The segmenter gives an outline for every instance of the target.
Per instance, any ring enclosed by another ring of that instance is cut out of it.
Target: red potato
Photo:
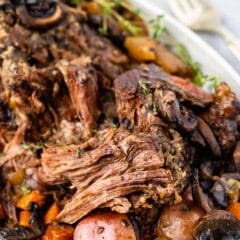
[[[74,236],[73,240],[104,240],[102,239],[109,240],[136,240],[135,232],[133,226],[125,214],[120,214],[112,212],[99,212],[89,216],[79,222],[75,229]]]
[[[196,223],[205,213],[201,208],[196,205],[192,199],[191,194],[188,190],[185,194],[184,199],[181,203],[174,205],[169,205],[163,208],[158,223],[156,232],[158,237],[164,237],[170,240],[193,240],[192,232],[194,227]]]

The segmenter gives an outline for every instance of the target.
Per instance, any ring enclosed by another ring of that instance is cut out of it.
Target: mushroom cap
[[[31,14],[25,4],[17,7],[16,10],[17,15],[19,18],[21,24],[27,28],[34,30],[47,30],[52,27],[57,25],[64,17],[65,16],[65,12],[63,6],[59,3],[56,2],[52,7],[49,12],[46,13],[46,11],[39,12],[36,14]]]
[[[231,239],[240,239],[240,221],[234,217],[229,213],[227,211],[221,210],[216,210],[212,211],[208,214],[202,217],[196,225],[193,231],[193,235],[196,240],[209,239],[226,239],[224,238]]]

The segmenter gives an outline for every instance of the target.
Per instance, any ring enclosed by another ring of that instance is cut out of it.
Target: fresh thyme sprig
[[[139,86],[141,90],[142,90],[145,95],[148,95],[151,91],[150,87],[149,89],[151,83],[148,81],[144,80],[140,79],[142,80],[139,80]]]
[[[41,151],[45,148],[44,144],[41,142],[37,144],[32,144],[28,145],[27,143],[23,143],[22,146],[25,150],[28,150],[36,152]]]
[[[101,26],[99,29],[99,34],[105,36],[107,35],[108,31],[108,21],[110,17],[112,17],[116,19],[130,34],[134,35],[138,35],[140,32],[142,28],[136,25],[118,13],[116,9],[120,6],[124,8],[129,11],[135,15],[139,14],[139,11],[137,11],[133,8],[131,6],[127,1],[123,0],[112,0],[114,1],[106,0],[92,0],[92,2],[94,2],[98,4],[102,12],[103,16],[102,28]],[[75,4],[87,2],[87,0],[72,0],[72,3]]]
[[[194,74],[193,83],[201,87],[207,83],[210,83],[209,88],[215,89],[216,87],[219,83],[219,78],[215,76],[212,76],[204,75],[201,69],[201,67],[199,63],[192,60],[192,59],[187,49],[184,45],[180,44],[177,44],[176,48],[177,54],[182,60],[185,64],[186,64],[193,70]]]
[[[75,158],[80,158],[84,152],[85,151],[77,146],[74,147],[76,147],[76,151]]]
[[[149,23],[151,24],[153,31],[152,37],[157,40],[161,37],[162,34],[166,32],[166,26],[165,28],[163,20],[164,16],[162,15],[157,16],[155,19],[150,20]]]
[[[114,131],[117,131],[118,127],[118,125],[114,123],[112,123],[112,129],[113,127]]]
[[[84,1],[85,0],[71,0],[71,4],[78,4]]]

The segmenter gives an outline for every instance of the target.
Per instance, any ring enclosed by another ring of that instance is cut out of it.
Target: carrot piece
[[[231,204],[230,204],[227,210],[228,210],[228,212],[232,214],[232,215],[240,220],[240,203],[233,203]]]
[[[0,204],[0,220],[2,220],[5,216],[5,214],[2,204]]]
[[[60,209],[56,202],[54,202],[48,210],[44,218],[44,223],[46,224],[50,224],[54,219],[55,221],[56,216],[59,214],[60,210]]]
[[[37,204],[39,205],[37,206],[42,206],[44,204],[45,200],[45,196],[39,192],[35,190],[32,191],[25,195],[21,198],[18,201],[16,205],[19,208],[23,210],[28,210],[31,203],[33,202]]]
[[[42,236],[42,240],[72,240],[73,238],[74,228],[72,226],[66,225],[48,225],[47,229],[43,237]]]
[[[19,224],[22,226],[29,227],[30,223],[29,224],[32,213],[28,211],[21,211],[19,215]]]

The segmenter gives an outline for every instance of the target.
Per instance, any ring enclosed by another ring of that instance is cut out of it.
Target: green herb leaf
[[[115,123],[112,123],[112,127],[115,131],[119,128],[118,127]]]
[[[98,130],[96,129],[92,129],[92,133],[96,134]]]
[[[140,80],[139,83],[140,89],[142,89],[142,90],[145,95],[149,94],[151,91],[149,87],[150,87],[151,82],[144,80]]]
[[[108,35],[107,29],[103,27],[99,28],[98,31],[99,35],[104,37]]]
[[[114,7],[116,7],[116,3],[115,2],[101,1],[100,4],[101,10],[102,8],[103,15],[107,17],[111,15]]]
[[[85,151],[77,146],[76,147],[76,156],[75,157],[77,158],[81,157],[84,152]]]
[[[24,180],[21,185],[21,191],[23,195],[24,196],[30,192],[32,190],[31,187],[30,187],[27,185],[25,180]]]
[[[23,145],[22,143],[22,147],[26,150],[31,150],[31,147],[28,145],[24,143]]]
[[[131,23],[131,22],[119,15],[118,14],[117,18],[120,23],[125,27],[127,31],[133,35],[138,35],[141,30],[141,28]]]
[[[85,0],[71,0],[71,4],[77,4],[83,2]]]
[[[178,44],[176,48],[177,52],[177,55],[181,58],[183,62],[189,66],[193,71],[194,73],[194,77],[192,81],[197,85],[201,87],[207,83],[210,85],[208,86],[211,90],[216,88],[216,87],[219,83],[219,78],[215,76],[212,76],[204,75],[201,68],[200,64],[197,62],[193,61],[187,49],[184,45],[180,44]]]
[[[156,102],[153,102],[153,109],[152,110],[154,114],[157,114],[157,106]]]
[[[150,20],[150,24],[152,25],[153,31],[153,38],[155,39],[159,39],[164,32],[166,32],[166,26],[165,28],[163,20],[164,16],[162,15],[160,15],[155,18],[157,19],[154,19]]]
[[[116,7],[121,6],[121,5],[123,2],[123,0],[114,0],[114,3]]]

